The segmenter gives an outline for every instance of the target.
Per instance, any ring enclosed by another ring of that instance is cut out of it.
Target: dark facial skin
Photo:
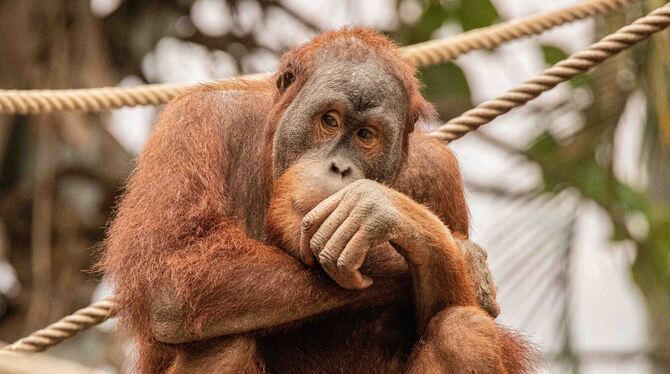
[[[227,92],[211,84],[183,94],[166,106],[130,180],[108,234],[102,266],[114,284],[121,322],[138,344],[138,372],[143,373],[423,373],[480,373],[521,374],[527,355],[522,343],[510,337],[476,304],[495,306],[495,295],[480,247],[459,244],[456,235],[467,238],[468,216],[458,165],[451,150],[420,132],[409,135],[417,118],[431,118],[433,110],[421,95],[414,72],[391,42],[372,30],[346,29],[326,33],[282,56],[277,84],[264,82]]]
[[[276,189],[273,198],[274,212],[284,212],[284,230],[292,224],[300,228],[300,244],[285,245],[285,249],[293,254],[297,252],[305,264],[312,266],[317,262],[340,286],[349,289],[362,289],[371,286],[372,280],[359,271],[371,249],[390,242],[412,267],[420,267],[416,287],[431,288],[421,280],[430,279],[431,286],[437,277],[444,281],[441,290],[457,284],[465,290],[462,294],[445,292],[439,297],[423,290],[417,291],[417,295],[426,293],[425,311],[418,308],[421,332],[431,315],[446,305],[467,305],[475,300],[472,284],[465,273],[450,233],[443,223],[426,208],[389,187],[396,175],[403,159],[408,105],[408,95],[398,78],[385,69],[373,51],[360,59],[342,58],[348,55],[346,50],[332,49],[330,53],[317,53],[318,68],[307,79],[280,119],[273,145],[274,157],[273,172],[276,186],[286,186],[289,180],[297,181],[300,186],[289,189]],[[423,265],[428,262],[445,263],[447,276],[429,274]],[[291,83],[290,75],[284,72],[279,75],[278,88],[282,93]],[[454,262],[433,256],[450,252],[455,252]],[[280,200],[285,208],[277,208]]]
[[[403,137],[407,107],[407,97],[398,79],[384,70],[374,58],[357,63],[337,60],[334,56],[327,54],[321,57],[325,61],[308,79],[281,119],[274,141],[273,153],[275,162],[273,166],[275,180],[292,165],[308,161],[320,161],[316,176],[342,178],[349,180],[364,178],[384,183],[392,181],[398,170],[403,151]]]

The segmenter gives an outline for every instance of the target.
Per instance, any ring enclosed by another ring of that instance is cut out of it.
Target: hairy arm
[[[152,296],[151,325],[154,337],[158,340],[167,343],[181,343],[214,337],[232,335],[262,330],[267,331],[277,327],[291,324],[331,310],[359,305],[389,304],[403,296],[409,298],[409,279],[401,269],[394,275],[379,266],[367,267],[380,283],[362,292],[347,290],[340,287],[321,272],[307,268],[277,247],[256,242],[245,237],[244,233],[233,227],[221,227],[217,232],[195,244],[195,248],[186,248],[184,255],[189,257],[169,265],[170,272],[182,272],[175,284],[168,283],[156,290]],[[190,292],[198,290],[201,294],[184,294],[182,283],[189,283],[196,286]]]
[[[322,201],[304,217],[302,226],[301,257],[308,264],[318,261],[322,267],[338,284],[347,289],[364,290],[370,287],[375,280],[365,273],[361,266],[366,262],[370,249],[388,242],[406,259],[412,279],[419,331],[423,332],[431,317],[448,306],[471,306],[477,304],[474,283],[463,254],[456,244],[451,233],[441,220],[424,206],[395,190],[371,180],[364,179],[356,181]]]
[[[164,110],[130,180],[108,232],[101,266],[115,286],[115,292],[121,306],[119,314],[123,322],[134,334],[167,343],[179,343],[269,328],[304,319],[319,313],[349,305],[383,303],[404,293],[408,283],[404,273],[394,274],[385,269],[377,274],[381,281],[379,286],[362,293],[342,289],[325,276],[307,268],[278,248],[250,238],[232,198],[262,201],[259,195],[262,191],[252,190],[249,186],[260,183],[259,176],[240,166],[247,160],[258,160],[263,126],[270,102],[270,95],[262,90],[222,92],[206,88],[183,95],[172,101]],[[241,191],[226,190],[226,185],[232,185]]]
[[[480,306],[493,317],[497,317],[499,313],[499,307],[496,301],[496,288],[487,263],[487,251],[468,239],[469,233],[469,213],[466,202],[461,174],[457,159],[449,147],[420,131],[416,131],[410,138],[407,160],[394,184],[393,188],[407,195],[417,202],[425,206],[439,218],[449,229],[453,236],[455,242],[464,256],[474,282]]]
[[[486,263],[486,254],[481,248],[467,240],[468,216],[459,169],[453,154],[443,145],[419,135],[413,138],[407,162],[393,189],[369,180],[356,181],[323,201],[305,216],[302,223],[301,256],[308,265],[318,261],[326,272],[344,288],[365,290],[376,281],[360,267],[368,261],[368,250],[388,241],[407,261],[412,279],[419,329],[423,330],[433,315],[448,306],[459,305],[463,306],[480,304],[494,317],[498,312],[493,284]],[[461,231],[452,233],[449,226]]]
[[[307,268],[276,246],[264,244],[249,237],[238,212],[231,205],[230,198],[259,200],[249,186],[260,183],[248,177],[249,168],[239,167],[246,160],[259,160],[259,146],[239,131],[247,131],[256,142],[262,141],[261,130],[270,102],[269,95],[263,91],[241,92],[220,92],[206,89],[184,95],[170,103],[163,112],[130,180],[109,230],[101,266],[114,283],[122,320],[135,334],[166,343],[180,343],[267,329],[292,323],[338,308],[385,304],[409,299],[411,285],[404,261],[393,252],[380,250],[372,254],[362,270],[375,280],[375,285],[362,291],[347,290],[340,287],[321,272]],[[240,191],[225,190],[226,184],[236,184]],[[417,196],[431,195],[416,189]]]
[[[475,291],[479,305],[493,317],[497,317],[499,313],[499,307],[496,301],[496,288],[487,263],[487,253],[483,248],[468,239],[469,231],[469,212],[466,203],[463,184],[459,166],[456,158],[451,149],[438,140],[429,137],[417,130],[410,139],[408,156],[405,166],[401,171],[393,187],[429,209],[449,230],[454,243],[459,249],[467,265],[469,276],[474,282]],[[424,298],[431,299],[431,295],[425,295]],[[432,287],[428,287],[427,292],[433,291]],[[441,229],[441,225],[437,225],[437,230]],[[449,242],[443,245],[453,246]]]

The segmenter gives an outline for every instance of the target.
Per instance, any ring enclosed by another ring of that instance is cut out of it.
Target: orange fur
[[[261,372],[259,357],[271,368],[288,368],[294,373],[341,372],[343,363],[350,365],[349,372],[385,373],[405,370],[410,354],[419,337],[414,326],[411,283],[404,260],[386,244],[371,253],[363,269],[376,281],[372,288],[357,292],[341,289],[320,271],[306,268],[283,250],[292,248],[291,237],[267,231],[266,217],[275,189],[292,187],[298,181],[287,176],[285,185],[274,185],[272,178],[272,141],[278,120],[305,81],[298,80],[281,97],[270,83],[254,84],[237,91],[220,91],[214,86],[201,87],[179,96],[167,105],[130,178],[108,232],[100,267],[114,283],[122,326],[138,341],[140,354],[137,370],[141,373],[229,371],[234,362],[245,372]],[[399,58],[399,51],[391,41],[370,30],[351,29],[326,33],[283,56],[278,72],[293,68],[308,76],[313,69],[314,54],[320,47],[337,48],[357,59],[372,53],[403,82],[410,104],[408,113],[404,163],[392,187],[431,209],[455,234],[468,237],[468,215],[458,166],[451,150],[421,134],[408,135],[417,120],[435,115],[432,106],[424,100],[413,68]],[[458,281],[447,284],[462,310],[451,306],[439,312],[418,349],[429,349],[436,355],[434,361],[421,361],[430,372],[484,357],[495,359],[494,373],[526,373],[529,349],[475,306],[472,283],[460,257],[451,249]],[[199,343],[170,345],[157,342],[152,314],[160,287],[170,289],[184,317],[179,328],[192,340],[205,339]],[[457,333],[473,345],[454,344],[440,348],[444,342],[429,343],[434,335],[446,337]],[[274,214],[278,220],[269,226],[287,227],[297,220],[287,211]],[[348,47],[353,38],[369,48]],[[481,323],[460,324],[476,317]],[[247,332],[250,336],[238,335],[231,331]],[[221,334],[230,336],[206,341]],[[286,249],[276,245],[287,242]]]

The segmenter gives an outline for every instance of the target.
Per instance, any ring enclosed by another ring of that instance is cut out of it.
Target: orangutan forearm
[[[472,264],[468,264],[465,251],[459,247],[451,232],[440,220],[423,206],[407,199],[399,198],[397,205],[406,212],[407,218],[404,223],[406,235],[399,235],[392,241],[392,245],[403,255],[409,265],[413,285],[418,331],[422,333],[434,315],[450,306],[475,306],[478,302],[473,276]]]
[[[365,269],[377,280],[375,286],[362,291],[347,290],[340,287],[319,269],[309,269],[276,247],[259,244],[254,250],[260,253],[241,252],[234,256],[229,256],[219,268],[222,274],[228,272],[232,276],[216,283],[220,290],[217,295],[222,299],[211,302],[220,305],[218,312],[199,319],[199,328],[193,328],[193,318],[189,318],[187,304],[176,296],[172,285],[157,289],[152,301],[152,330],[154,338],[160,342],[174,344],[270,329],[302,320],[336,309],[388,304],[410,299],[410,282],[404,261],[392,251],[378,250]],[[231,274],[239,273],[239,269],[245,269],[244,277],[237,279]]]
[[[247,248],[238,251],[222,248],[214,252],[219,256],[210,260],[217,264],[212,275],[206,278],[217,286],[220,292],[212,294],[219,300],[209,300],[207,304],[215,304],[214,311],[208,313],[200,309],[188,310],[186,301],[177,296],[174,285],[168,284],[155,290],[152,302],[152,330],[155,340],[173,344],[270,329],[302,320],[340,308],[352,308],[406,302],[410,300],[412,282],[405,260],[387,244],[372,248],[361,270],[375,281],[373,285],[363,290],[348,290],[339,286],[320,269],[311,269],[304,266],[296,259],[278,248],[248,239]],[[467,240],[455,240],[471,268],[476,285],[485,289],[495,289],[485,262],[485,251]],[[497,312],[495,293],[479,293],[479,303],[488,310],[493,309]],[[229,243],[217,234],[200,244],[217,243]],[[199,328],[194,328],[193,320],[199,321]],[[239,277],[240,269],[244,269],[244,277]],[[195,319],[187,313],[198,314]],[[430,276],[421,282],[430,282]],[[184,266],[187,272],[190,267]]]

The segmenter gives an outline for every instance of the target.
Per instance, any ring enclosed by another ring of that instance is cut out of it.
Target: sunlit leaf
[[[449,16],[449,14],[447,10],[441,6],[439,2],[431,1],[424,11],[417,26],[416,25],[414,36],[417,40],[427,40],[431,39],[433,33],[442,26]]]
[[[465,31],[473,29],[492,25],[499,20],[499,15],[496,9],[489,0],[462,0],[459,12],[459,19],[462,26]]]
[[[425,94],[426,98],[435,104],[439,112],[444,116],[452,116],[460,113],[471,107],[471,95],[470,88],[464,73],[458,66],[453,63],[446,63],[448,64],[436,65],[422,69],[421,74],[422,80],[426,83]]]
[[[553,65],[567,58],[567,54],[564,51],[557,47],[549,45],[544,45],[541,47],[545,62],[549,65]]]

